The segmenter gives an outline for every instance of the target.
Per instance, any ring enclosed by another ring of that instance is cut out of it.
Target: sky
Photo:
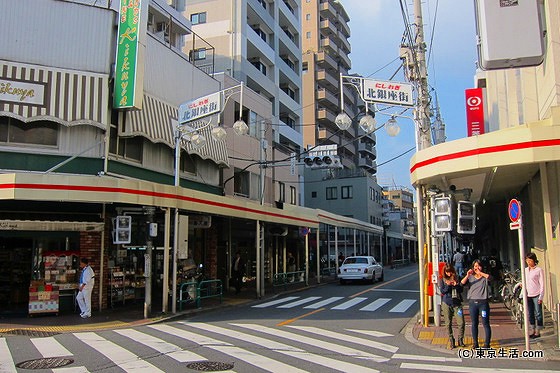
[[[446,126],[446,137],[448,141],[466,137],[465,89],[473,88],[477,57],[474,9],[474,0],[422,0],[422,6],[425,40],[427,45],[428,73],[428,84],[436,91],[442,118]],[[400,67],[399,50],[405,28],[399,0],[339,0],[349,14],[351,35],[350,42],[352,51],[350,57],[352,64],[351,72],[372,79],[389,80]],[[377,145],[378,181],[379,185],[404,186],[411,188],[409,169],[412,151],[394,160],[388,161],[416,146],[413,119],[397,118],[402,132],[396,137],[389,137],[382,129],[376,133]],[[409,22],[413,21],[413,7],[412,0],[403,0]],[[391,80],[399,82],[406,82],[401,69]],[[377,115],[378,125],[384,123],[390,117]],[[402,109],[398,107],[387,112],[401,113]],[[403,114],[412,117],[412,109]],[[435,101],[434,90],[431,98]]]

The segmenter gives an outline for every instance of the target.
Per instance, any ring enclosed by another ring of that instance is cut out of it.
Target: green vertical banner
[[[113,104],[114,108],[134,108],[141,109],[143,85],[143,62],[139,55],[144,46],[140,44],[140,38],[147,28],[143,25],[144,13],[142,3],[143,0],[120,0],[118,33],[115,76],[114,97]]]

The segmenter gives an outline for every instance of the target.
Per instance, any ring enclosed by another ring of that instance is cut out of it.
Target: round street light
[[[239,119],[233,124],[233,128],[236,134],[242,136],[240,135],[245,135],[247,134],[249,129],[247,125],[243,120]]]
[[[207,140],[206,137],[198,133],[194,133],[196,134],[191,135],[190,139],[190,143],[192,144],[194,148],[198,148],[197,149],[202,147],[206,144]]]
[[[360,119],[359,124],[360,127],[364,132],[369,133],[373,132],[375,130],[376,122],[375,118],[368,114],[364,116]]]
[[[352,122],[351,118],[345,113],[343,112],[339,114],[338,114],[336,118],[335,119],[335,123],[339,129],[344,130],[346,130],[350,128]]]
[[[212,137],[217,141],[224,141],[227,135],[227,133],[224,128],[220,126],[215,126],[217,127],[212,128],[211,133]]]
[[[397,136],[400,132],[400,127],[397,122],[394,116],[392,116],[387,122],[385,125],[387,134],[392,137],[393,137]]]

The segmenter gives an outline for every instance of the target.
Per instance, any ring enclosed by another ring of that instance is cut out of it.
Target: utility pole
[[[416,152],[431,147],[431,134],[429,98],[425,49],[421,0],[414,0],[414,17],[416,29],[416,33],[411,52],[411,61],[408,61],[408,68],[413,71],[408,72],[409,79],[415,84],[417,91],[417,100],[414,114],[416,141]],[[418,230],[417,228],[419,256],[418,256],[420,291],[420,309],[421,317],[424,325],[428,325],[428,308],[426,287],[427,279],[426,266],[424,253],[427,249],[427,243],[426,238],[429,234],[426,223],[423,197],[424,191],[424,185],[416,185],[417,216]]]

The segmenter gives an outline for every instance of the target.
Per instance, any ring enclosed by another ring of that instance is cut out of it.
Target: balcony
[[[337,12],[334,6],[330,4],[327,0],[323,1],[321,1],[319,8],[321,16],[328,19],[333,19],[333,20],[337,19]]]
[[[351,36],[351,32],[348,23],[344,21],[339,21],[339,28],[342,34],[347,38],[348,38]]]
[[[374,144],[369,142],[364,142],[360,141],[358,144],[358,151],[362,154],[366,154],[371,158],[374,160],[377,158],[376,155],[376,149]]]
[[[319,70],[317,70],[317,77],[316,79],[320,84],[329,86],[332,90],[338,89],[339,85],[339,80],[336,78],[330,73],[323,69]]]
[[[333,37],[337,37],[338,33],[338,30],[333,22],[327,19],[320,22],[320,28],[324,35],[332,36]]]
[[[336,111],[339,107],[339,102],[337,98],[334,94],[330,93],[327,89],[321,88],[317,90],[317,99],[319,103],[325,106],[329,107],[329,109]]]
[[[334,40],[334,39],[328,37],[326,38],[321,39],[320,43],[320,47],[328,51],[331,55],[335,55],[339,53],[339,49],[337,45]]]
[[[321,108],[317,110],[317,120],[320,122],[327,122],[332,125],[334,123],[336,116],[333,112],[325,108]]]
[[[321,51],[317,53],[316,58],[317,64],[320,66],[324,69],[326,68],[337,71],[338,69],[338,62],[332,57],[324,51]]]
[[[351,62],[350,59],[347,54],[343,53],[340,53],[339,56],[339,60],[342,65],[347,69],[350,70],[351,66]]]
[[[369,172],[372,173],[376,173],[377,165],[375,161],[374,160],[367,157],[360,157],[358,161],[358,166],[365,169]]]

